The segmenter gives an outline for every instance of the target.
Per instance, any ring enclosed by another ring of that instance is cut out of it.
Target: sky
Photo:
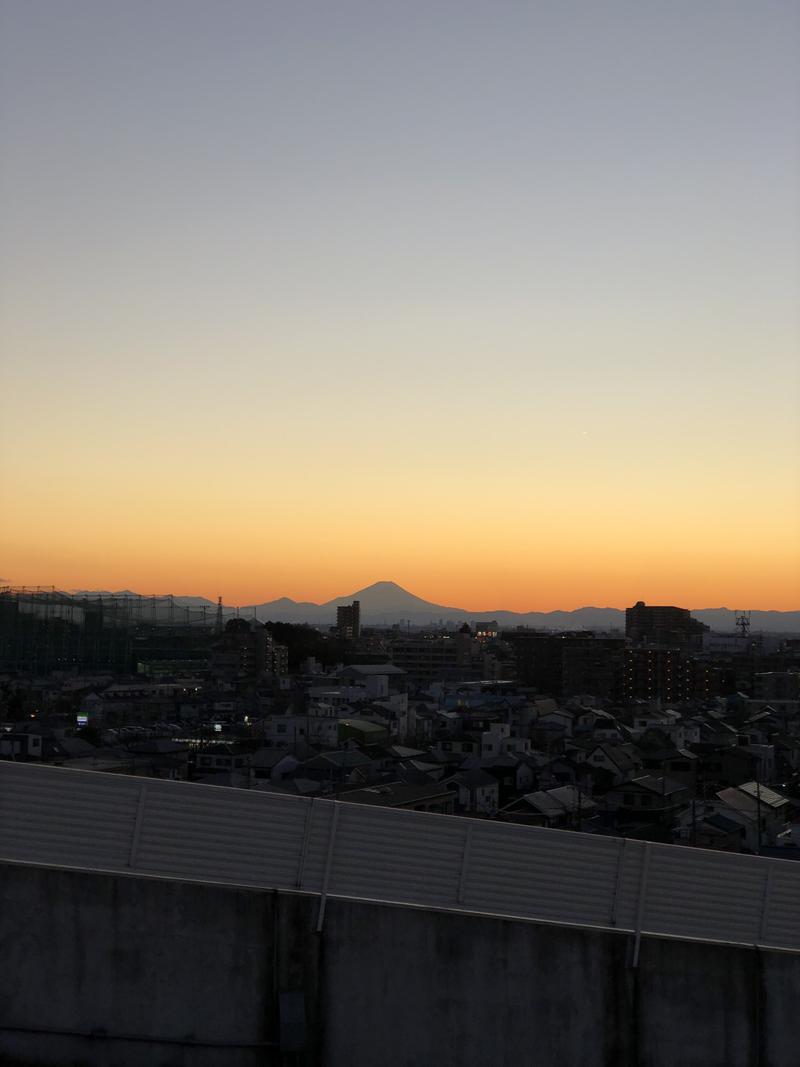
[[[169,0],[1,0],[0,13],[0,574],[8,583],[224,596],[227,603],[255,603],[283,595],[319,601],[389,578],[432,601],[478,609],[546,610],[647,601],[698,607],[800,609],[800,4],[783,0],[623,0],[391,0]]]

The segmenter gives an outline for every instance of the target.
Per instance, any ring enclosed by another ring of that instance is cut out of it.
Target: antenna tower
[[[751,614],[749,610],[747,611],[737,611],[735,624],[740,636],[745,640],[750,634]]]

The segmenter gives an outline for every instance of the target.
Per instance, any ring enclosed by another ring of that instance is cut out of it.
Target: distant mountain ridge
[[[405,622],[415,625],[484,620],[496,620],[501,627],[525,626],[553,630],[586,629],[608,630],[612,629],[625,630],[625,610],[620,608],[587,606],[568,611],[558,610],[547,612],[515,612],[502,608],[480,611],[436,604],[416,596],[392,581],[379,581],[347,596],[339,597],[322,604],[298,603],[287,598],[251,606],[245,610],[263,621],[298,621],[334,623],[336,607],[360,600],[362,622],[389,625]],[[751,616],[751,629],[785,633],[800,632],[800,611],[752,611]],[[692,614],[716,631],[734,631],[736,616],[735,610],[723,608],[692,609]]]
[[[336,607],[360,600],[362,623],[390,625],[405,623],[417,626],[451,622],[494,620],[502,627],[512,628],[518,626],[554,630],[591,629],[600,630],[625,630],[625,609],[588,606],[569,611],[557,610],[546,612],[517,612],[501,609],[478,611],[437,604],[424,600],[393,582],[384,580],[376,582],[351,594],[320,603],[295,601],[287,597],[238,608],[240,614],[264,621],[333,625],[336,619]],[[800,611],[755,611],[751,612],[751,630],[779,633],[800,633]],[[735,628],[736,611],[721,606],[717,608],[692,609],[692,615],[718,632],[732,632]],[[174,596],[176,606],[217,608],[215,602],[203,597]],[[129,590],[105,595],[136,595]],[[225,606],[226,617],[237,609]],[[79,591],[79,594],[96,595],[98,591]]]

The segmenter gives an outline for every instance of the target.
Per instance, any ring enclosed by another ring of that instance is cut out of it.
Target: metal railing
[[[350,803],[0,761],[0,859],[103,871],[141,874],[319,894],[318,927],[323,923],[327,897],[342,897],[630,932],[635,936],[634,963],[642,934],[800,951],[800,866],[786,861]]]

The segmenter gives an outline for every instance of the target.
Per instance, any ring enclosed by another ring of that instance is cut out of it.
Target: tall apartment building
[[[588,632],[549,634],[521,630],[503,632],[502,637],[512,648],[515,656],[517,680],[523,685],[534,687],[541,692],[559,698],[575,695],[588,694],[614,699],[621,697],[623,688],[624,651],[627,643],[624,638],[598,635]]]
[[[640,600],[633,607],[626,609],[626,636],[636,644],[656,645],[701,650],[703,634],[710,628],[692,617],[688,609],[671,606],[649,606]]]
[[[345,605],[337,607],[337,623],[336,625],[338,637],[343,640],[356,640],[360,635],[360,602],[356,600],[349,605]]]
[[[659,698],[670,703],[688,700],[692,694],[692,669],[690,663],[679,649],[660,647],[647,648],[641,647],[629,647],[624,652],[625,666],[623,678],[623,698],[628,699],[648,699]]]
[[[210,669],[213,676],[230,680],[257,677],[263,673],[288,674],[288,647],[274,641],[271,633],[262,625],[256,622],[237,618],[228,622],[223,633],[212,645],[210,657]]]
[[[455,634],[440,632],[400,638],[392,642],[389,650],[393,663],[404,670],[414,685],[434,680],[452,682],[477,681],[481,679],[507,677],[506,665],[482,641],[475,638],[469,625],[465,623]]]

